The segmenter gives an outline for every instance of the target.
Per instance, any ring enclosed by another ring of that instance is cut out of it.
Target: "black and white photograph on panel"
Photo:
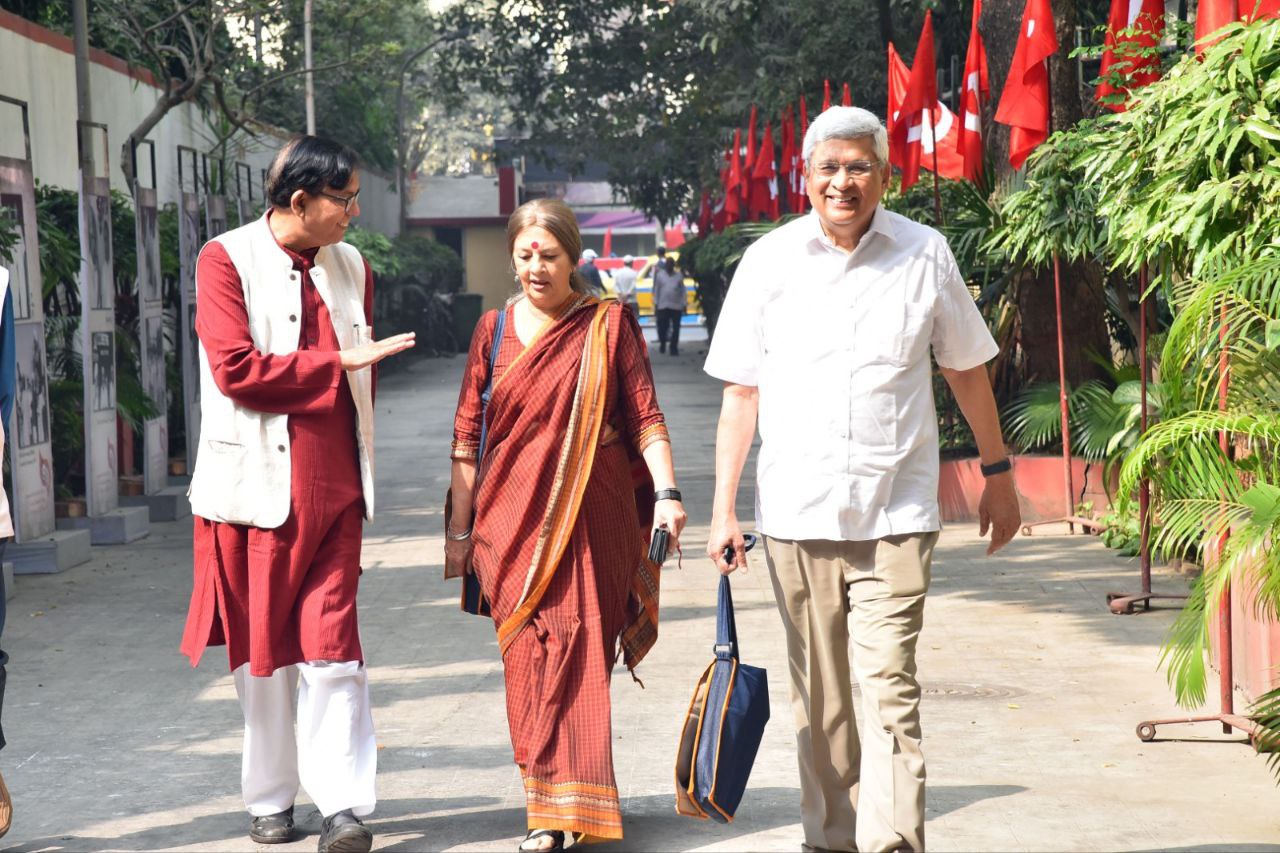
[[[188,305],[186,322],[187,320],[189,335],[187,339],[192,343],[189,351],[185,354],[190,363],[191,375],[195,380],[192,385],[192,399],[197,402],[200,398],[200,379],[199,342],[196,327],[196,305],[193,303]]]
[[[116,403],[114,344],[114,336],[112,332],[93,332],[92,337],[92,371],[93,409],[97,411],[114,408]]]
[[[16,237],[10,257],[3,264],[10,274],[9,288],[12,295],[15,320],[22,320],[30,317],[29,295],[30,291],[29,264],[26,240],[26,224],[22,196],[17,194],[0,194],[0,218],[13,225]]]
[[[138,259],[138,268],[140,279],[140,289],[144,300],[152,303],[161,301],[163,296],[161,271],[159,267],[157,208],[149,206],[139,206],[138,211],[138,226],[141,237],[141,255]]]
[[[144,378],[144,389],[162,413],[167,410],[164,342],[164,317],[157,315],[145,319],[146,374]]]
[[[181,254],[180,264],[183,275],[191,278],[184,282],[184,286],[193,286],[196,263],[200,247],[199,208],[189,209],[184,205],[179,206],[180,227],[183,231],[180,247]]]
[[[15,325],[16,374],[17,396],[15,403],[14,424],[19,448],[26,448],[50,441],[48,386],[45,357],[43,324],[37,323],[24,323]]]
[[[110,224],[110,201],[108,196],[90,196],[86,209],[89,249],[93,280],[85,285],[90,289],[91,307],[95,309],[109,309],[113,308],[112,255]]]

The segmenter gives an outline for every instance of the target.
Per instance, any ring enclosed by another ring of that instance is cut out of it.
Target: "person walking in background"
[[[636,292],[638,273],[633,267],[634,259],[632,255],[628,254],[623,257],[623,266],[613,274],[614,289],[618,300],[625,305],[629,306],[638,318],[639,310]]]
[[[941,234],[879,205],[891,174],[886,130],[870,111],[834,106],[811,123],[801,149],[811,212],[771,232],[748,248],[733,277],[704,369],[725,383],[716,444],[716,487],[707,553],[725,574],[746,565],[736,503],[740,474],[759,423],[756,519],[787,638],[801,785],[801,812],[806,850],[924,850],[925,786],[915,654],[940,524],[938,500],[939,449],[930,349],[974,434],[987,480],[979,507],[982,535],[992,528],[989,555],[1008,543],[1020,525],[1019,509],[986,364],[998,350]],[[855,719],[849,648],[851,638],[864,715],[861,737]],[[722,555],[727,546],[737,552],[728,564]]]
[[[373,364],[415,345],[413,332],[374,342],[369,325],[373,306],[373,275],[358,251],[341,240],[359,209],[360,180],[354,152],[328,140],[306,136],[293,140],[275,157],[267,176],[268,211],[263,217],[209,241],[200,253],[196,272],[202,425],[190,492],[194,524],[194,585],[181,649],[196,666],[207,646],[225,644],[245,722],[241,783],[253,842],[284,843],[293,837],[295,797],[303,786],[323,816],[319,851],[368,851],[373,835],[359,819],[375,808],[376,745],[356,608],[363,521],[374,517]]]
[[[613,301],[594,298],[578,264],[582,241],[572,211],[558,200],[538,199],[520,206],[509,218],[506,240],[521,292],[505,308],[485,313],[473,337],[458,403],[452,449],[451,510],[446,522],[446,567],[449,575],[474,571],[490,606],[504,667],[508,724],[526,795],[528,833],[521,850],[560,850],[577,842],[623,838],[623,827],[612,755],[610,682],[618,655],[632,672],[658,637],[658,567],[647,560],[648,532],[665,525],[675,545],[687,519],[676,486],[669,438],[636,316]],[[491,381],[492,393],[486,408],[482,398]]]
[[[583,263],[580,269],[582,276],[588,284],[588,294],[599,297],[606,295],[601,272],[596,266],[597,253],[591,249],[587,249],[582,252]]]
[[[682,273],[676,268],[675,259],[665,256],[655,269],[653,283],[653,295],[660,348],[660,352],[668,352],[673,356],[679,354],[679,340],[682,320],[687,304],[687,293]]]

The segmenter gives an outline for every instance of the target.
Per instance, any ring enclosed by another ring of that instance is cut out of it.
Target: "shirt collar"
[[[874,233],[882,234],[888,239],[896,241],[897,237],[897,232],[891,217],[889,213],[882,204],[878,204],[868,228],[867,232],[863,239]],[[823,230],[820,218],[816,212],[812,211],[808,214],[808,222],[809,240],[818,242],[822,246],[835,249],[834,244]]]

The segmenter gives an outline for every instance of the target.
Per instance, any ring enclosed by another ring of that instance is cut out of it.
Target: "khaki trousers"
[[[803,830],[808,847],[837,851],[924,850],[925,769],[919,718],[920,688],[916,678],[915,654],[930,577],[931,560],[938,532],[897,535],[871,541],[781,540],[765,537],[768,566],[787,637],[791,691],[796,722]],[[852,638],[853,666],[862,694],[863,727],[860,739],[855,717],[849,649]]]

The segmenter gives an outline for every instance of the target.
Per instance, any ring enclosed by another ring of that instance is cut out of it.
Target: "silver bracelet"
[[[456,534],[446,529],[446,539],[453,541],[464,541],[470,538],[472,534],[472,529],[467,530],[461,534]]]

